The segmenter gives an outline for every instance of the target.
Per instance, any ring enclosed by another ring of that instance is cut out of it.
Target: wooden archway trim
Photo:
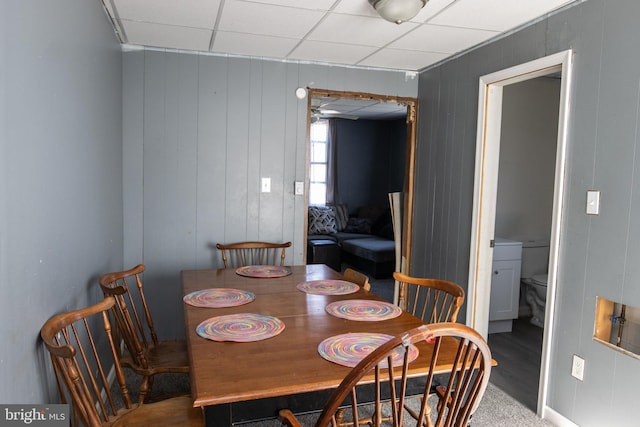
[[[407,146],[404,191],[404,202],[402,247],[403,271],[409,273],[410,269],[413,217],[414,195],[415,165],[415,161],[417,141],[417,118],[418,98],[378,94],[362,92],[342,91],[314,88],[307,88],[308,92],[307,121],[307,140],[309,135],[311,120],[311,99],[314,97],[345,98],[361,100],[372,100],[384,102],[393,102],[407,106],[407,117],[406,121],[407,125]],[[309,145],[309,141],[307,141],[307,148]]]

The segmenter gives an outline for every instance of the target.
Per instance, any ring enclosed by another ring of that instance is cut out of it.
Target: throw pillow
[[[369,234],[371,231],[371,221],[367,218],[362,218],[352,217],[348,219],[348,223],[344,231],[347,232],[352,233]]]
[[[331,207],[327,206],[310,206],[308,210],[308,234],[329,234],[334,233],[337,231],[335,210]]]
[[[348,210],[347,205],[343,204],[338,204],[333,206],[335,210],[336,216],[336,223],[337,231],[343,231],[347,225],[349,217],[349,213]]]

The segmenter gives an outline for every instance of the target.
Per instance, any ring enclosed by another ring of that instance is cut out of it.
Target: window
[[[328,154],[328,122],[325,120],[319,120],[311,124],[310,137],[310,164],[309,177],[310,181],[309,188],[309,205],[326,205]]]

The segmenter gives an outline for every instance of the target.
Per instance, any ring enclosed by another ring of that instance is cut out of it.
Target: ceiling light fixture
[[[426,4],[427,0],[369,0],[369,2],[382,18],[388,21],[398,24],[412,19]]]

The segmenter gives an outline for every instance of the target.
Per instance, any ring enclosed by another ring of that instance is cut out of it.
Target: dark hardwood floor
[[[538,390],[543,333],[543,329],[537,327],[529,323],[529,318],[521,318],[514,321],[512,332],[490,334],[488,341],[494,359],[498,362],[498,366],[494,367],[491,372],[490,382],[530,409],[535,412],[537,406]]]

